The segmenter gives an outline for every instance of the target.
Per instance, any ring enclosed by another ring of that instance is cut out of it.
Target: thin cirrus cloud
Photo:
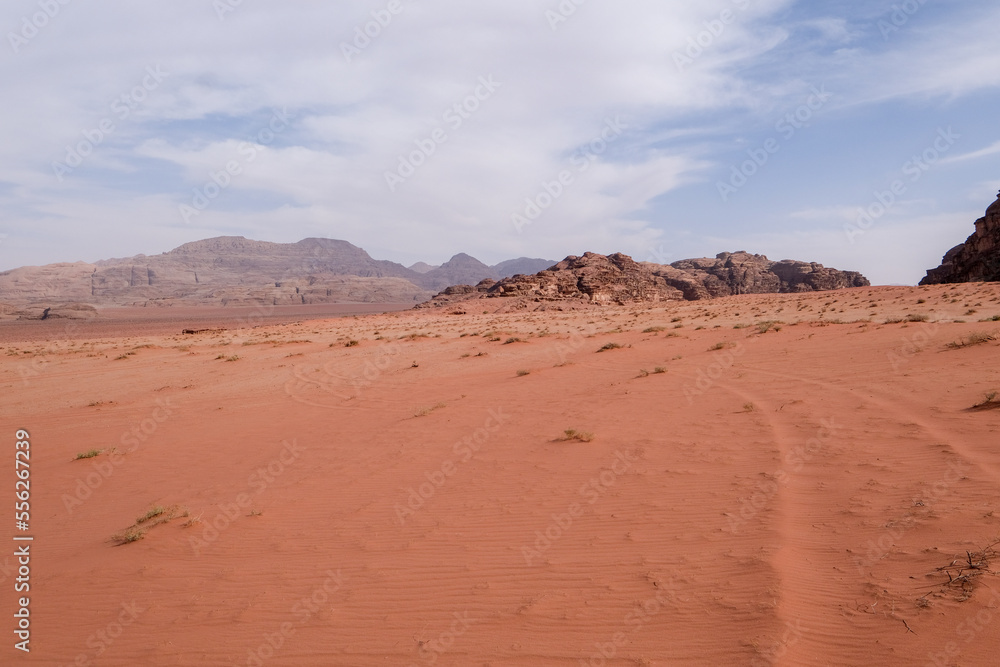
[[[515,1],[480,5],[448,0],[400,1],[393,15],[383,1],[336,4],[309,0],[289,6],[183,0],[153,6],[110,0],[99,5],[67,4],[34,37],[0,56],[0,75],[11,103],[0,111],[5,127],[19,127],[0,147],[0,267],[159,252],[198,238],[226,234],[286,242],[309,236],[343,237],[381,258],[438,263],[464,251],[490,263],[521,255],[559,258],[569,253],[621,251],[656,262],[741,248],[861,270],[886,282],[915,282],[928,261],[971,224],[966,185],[995,179],[997,140],[986,120],[996,102],[1000,68],[990,31],[1000,13],[987,2],[923,4],[900,24],[892,3],[846,3],[834,13],[794,0],[716,0],[696,5],[635,0],[618,3]],[[865,237],[849,243],[842,226],[898,173],[901,164],[949,124],[963,137]],[[917,250],[887,268],[865,244],[872,240],[913,248],[910,225],[935,230]],[[718,189],[772,136],[780,147],[725,201]],[[782,118],[799,110],[820,87],[834,94],[788,137],[775,129]],[[0,10],[0,28],[16,33],[36,3],[14,0]],[[88,155],[68,171],[58,172],[81,142]],[[103,121],[114,128],[89,147]],[[909,201],[927,202],[918,220]]]

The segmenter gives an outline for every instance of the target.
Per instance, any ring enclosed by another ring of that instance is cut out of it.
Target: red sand
[[[968,410],[1000,387],[999,340],[968,337],[1000,330],[1000,294],[996,284],[911,288],[870,288],[808,295],[762,295],[644,308],[511,315],[407,313],[318,321],[192,336],[147,334],[52,342],[8,342],[0,352],[7,463],[12,472],[16,428],[31,433],[31,654],[13,650],[14,574],[7,556],[3,613],[10,624],[0,663],[33,665],[623,665],[992,665],[1000,642],[1000,562],[985,561],[964,588],[939,569],[997,542],[1000,501],[1000,409]],[[111,537],[130,527],[147,530],[140,540],[117,546]],[[169,511],[135,526],[136,520],[158,505]],[[885,324],[911,314],[931,320]],[[73,459],[92,448],[104,451],[93,459]],[[778,319],[780,330],[748,325]]]

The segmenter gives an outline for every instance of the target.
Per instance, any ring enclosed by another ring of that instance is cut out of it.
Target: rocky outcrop
[[[785,260],[775,262],[762,255],[741,252],[721,253],[717,257],[685,260],[666,265],[636,262],[626,255],[619,253],[606,256],[588,252],[581,257],[571,256],[549,268],[530,276],[518,275],[498,281],[486,280],[474,285],[458,285],[450,287],[419,307],[445,307],[474,299],[504,299],[509,302],[498,306],[502,310],[573,308],[608,304],[651,303],[676,300],[697,300],[740,294],[804,292],[868,286],[870,282],[859,273],[827,268],[820,264]]]
[[[61,303],[48,306],[38,305],[23,307],[19,307],[9,304],[0,304],[0,320],[33,320],[76,319],[89,320],[98,317],[98,310],[89,304],[71,303]]]
[[[805,292],[869,286],[869,281],[858,272],[837,270],[825,267],[821,264],[790,260],[772,261],[763,255],[739,251],[734,253],[722,252],[713,259],[706,258],[675,261],[670,267],[684,272],[687,276],[681,280],[686,283],[689,277],[704,287],[705,294],[695,289],[699,298],[725,296],[739,294]]]
[[[965,242],[949,250],[944,256],[941,265],[937,268],[928,270],[925,278],[920,281],[920,285],[990,281],[1000,281],[1000,192],[998,198],[988,208],[984,216],[976,221],[974,233],[967,238]]]

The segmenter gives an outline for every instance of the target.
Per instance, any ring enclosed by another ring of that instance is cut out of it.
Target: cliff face
[[[976,221],[974,233],[967,238],[965,242],[949,250],[944,256],[941,265],[937,268],[928,270],[925,278],[920,281],[921,285],[986,281],[1000,281],[1000,192],[998,198],[988,208],[984,216]]]
[[[776,263],[763,256],[743,252],[719,254],[716,258],[682,260],[671,265],[638,263],[626,255],[618,253],[606,256],[587,252],[582,257],[570,256],[548,269],[530,276],[518,275],[498,281],[485,280],[476,285],[457,285],[448,288],[420,307],[446,306],[474,299],[504,298],[510,301],[502,309],[564,309],[606,304],[646,303],[675,300],[696,300],[739,294],[818,291],[851,287],[862,287],[871,284],[861,274],[826,268],[819,264],[784,260]]]

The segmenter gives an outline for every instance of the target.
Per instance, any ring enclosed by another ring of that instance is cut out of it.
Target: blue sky
[[[449,0],[281,3],[258,0],[175,0],[152,3],[66,0],[7,0],[0,11],[3,140],[0,144],[0,267],[160,253],[192,240],[225,234],[287,243],[314,236],[349,240],[382,260],[439,263],[462,251],[491,263],[519,256],[559,258],[571,253],[624,251],[639,260],[666,262],[739,249],[861,271],[877,284],[914,284],[952,246],[964,240],[1000,188],[1000,52],[995,48],[1000,6],[990,2],[927,0],[805,3],[788,0],[722,0],[694,3],[635,0],[511,0],[489,4]]]

